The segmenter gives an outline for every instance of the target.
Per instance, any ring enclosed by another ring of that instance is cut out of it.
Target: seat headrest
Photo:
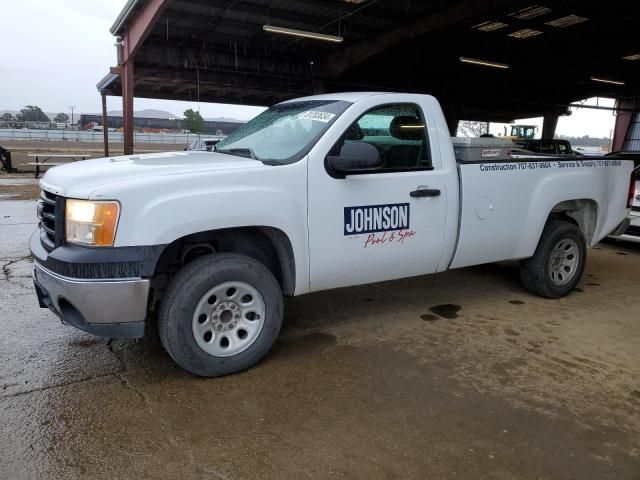
[[[390,135],[401,140],[422,140],[424,137],[424,122],[418,118],[410,116],[396,116],[391,122],[389,130],[390,130]]]
[[[362,140],[364,136],[361,128],[358,123],[353,123],[348,129],[346,132],[345,136],[345,140],[353,141],[357,141]]]

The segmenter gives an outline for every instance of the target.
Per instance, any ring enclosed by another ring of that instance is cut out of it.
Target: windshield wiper
[[[240,148],[218,149],[216,147],[215,151],[220,153],[241,156],[253,159],[258,161],[258,158],[255,153],[251,148],[245,147],[238,147]]]

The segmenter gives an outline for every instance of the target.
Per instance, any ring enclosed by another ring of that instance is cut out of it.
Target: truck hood
[[[76,162],[52,168],[46,173],[40,183],[42,188],[62,196],[77,198],[89,198],[99,190],[113,190],[130,183],[154,177],[185,175],[194,175],[244,169],[269,168],[261,162],[253,159],[218,153],[180,151],[176,152],[155,153],[103,158]]]

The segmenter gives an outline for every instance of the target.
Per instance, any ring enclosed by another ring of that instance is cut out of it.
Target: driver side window
[[[344,144],[355,142],[365,142],[373,145],[378,149],[383,160],[383,167],[374,172],[404,171],[418,169],[428,169],[432,167],[426,135],[426,124],[420,108],[414,104],[391,104],[375,108],[365,113],[350,126],[331,151],[339,152]]]

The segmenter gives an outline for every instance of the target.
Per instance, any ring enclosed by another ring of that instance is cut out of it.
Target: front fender
[[[116,246],[147,245],[165,245],[185,236],[206,231],[244,227],[272,227],[285,233],[289,238],[295,259],[297,284],[302,288],[308,284],[308,269],[306,165],[303,160],[295,164],[234,172],[219,172],[213,175],[180,175],[139,181],[118,192],[105,192],[101,196],[119,199],[122,207],[115,242]]]

